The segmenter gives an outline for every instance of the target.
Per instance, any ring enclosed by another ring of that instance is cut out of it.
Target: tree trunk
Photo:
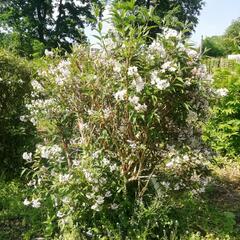
[[[146,5],[147,9],[151,8],[150,7],[150,0],[147,0]]]
[[[44,27],[45,23],[46,25],[46,13],[47,9],[46,9],[47,7],[45,3],[44,5],[44,0],[42,1],[38,1],[38,3],[36,7],[37,7],[37,11],[38,25],[37,31],[38,31],[39,38],[40,42],[45,43],[44,30],[45,25]]]

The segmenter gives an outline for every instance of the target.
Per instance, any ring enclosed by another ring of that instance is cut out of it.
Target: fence
[[[226,58],[206,58],[208,59],[204,59],[203,62],[206,65],[209,72],[209,73],[213,73],[215,69],[220,68],[232,68],[236,65],[239,65],[240,63],[236,60],[230,60]]]

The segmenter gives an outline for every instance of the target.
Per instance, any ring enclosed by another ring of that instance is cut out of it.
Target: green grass
[[[23,201],[25,197],[26,190],[20,182],[16,181],[8,182],[0,181],[0,239],[3,240],[31,239],[32,236],[37,235],[41,230],[41,213],[39,209],[35,209],[23,206]]]
[[[221,167],[213,166],[213,180],[202,197],[202,199],[188,199],[177,209],[173,212],[174,218],[178,219],[179,225],[176,232],[170,240],[240,240],[240,163],[226,162]],[[35,209],[22,205],[27,192],[26,185],[20,183],[20,181],[14,181],[8,182],[0,181],[0,240],[24,240],[33,239],[38,236],[43,236],[42,209]],[[180,237],[174,237],[183,232],[188,228],[188,232]]]

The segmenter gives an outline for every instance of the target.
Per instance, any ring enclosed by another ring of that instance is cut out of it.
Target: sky
[[[240,0],[205,0],[205,5],[202,10],[199,19],[199,24],[198,24],[192,37],[192,39],[195,43],[199,44],[201,40],[201,36],[206,37],[206,36],[221,35],[225,32],[226,28],[230,25],[232,21],[240,17]]]
[[[204,37],[216,35],[221,35],[225,32],[226,28],[230,25],[232,21],[240,17],[240,0],[205,0],[205,5],[203,8],[199,17],[199,22],[195,30],[195,32],[192,36],[192,41],[198,45],[200,44],[202,35]],[[86,28],[86,33],[92,43],[95,43],[96,41],[92,35],[94,34],[90,28]],[[105,32],[107,29],[109,25],[105,24],[104,25]],[[103,15],[107,15],[108,11],[107,12]]]

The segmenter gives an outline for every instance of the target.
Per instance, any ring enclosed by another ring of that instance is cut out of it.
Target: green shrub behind
[[[16,57],[5,51],[0,50],[0,168],[1,166],[0,174],[5,176],[7,178],[11,178],[21,171],[21,167],[23,163],[22,156],[24,149],[32,149],[33,145],[34,129],[32,123],[26,122],[25,123],[24,114],[26,114],[25,100],[29,97],[31,89],[31,72],[26,61]]]
[[[210,120],[206,125],[204,138],[213,148],[215,150],[221,154],[221,155],[236,156],[240,154],[240,65],[236,64],[231,68],[227,68],[217,69],[214,76],[214,85],[218,88],[224,88],[228,89],[227,95],[222,98],[217,99],[212,109],[212,115]]]

